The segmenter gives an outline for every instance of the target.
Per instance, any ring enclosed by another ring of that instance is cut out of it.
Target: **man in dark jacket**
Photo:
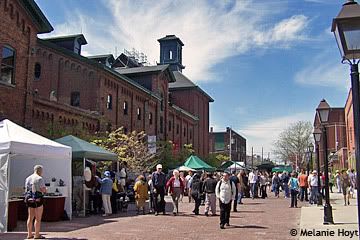
[[[195,215],[199,215],[199,208],[201,204],[202,186],[202,180],[201,182],[200,177],[196,172],[195,175],[194,174],[193,179],[190,186],[191,191],[191,195],[195,202],[195,209],[194,207],[193,213],[195,213]]]
[[[157,170],[152,174],[153,191],[154,201],[154,207],[155,215],[158,215],[161,211],[165,216],[165,201],[164,199],[165,195],[166,177],[164,173],[162,171],[162,165],[158,164],[156,167]]]
[[[210,207],[213,216],[216,216],[216,196],[215,191],[217,183],[217,181],[213,178],[213,174],[211,173],[209,173],[206,178],[203,185],[203,192],[206,194],[205,199],[205,215],[208,216],[209,209]]]
[[[234,182],[235,187],[235,191],[236,191],[233,207],[233,211],[236,212],[237,212],[237,208],[238,196],[238,190],[240,186],[240,183],[238,177],[236,175],[236,171],[233,171],[232,174],[231,178],[230,176],[230,180],[233,184]]]

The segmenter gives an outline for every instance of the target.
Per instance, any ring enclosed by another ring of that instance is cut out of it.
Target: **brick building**
[[[160,39],[160,66],[144,66],[122,54],[116,60],[111,54],[87,57],[81,56],[81,47],[88,43],[82,34],[52,38],[38,39],[36,34],[52,32],[53,28],[33,0],[9,0],[0,2],[1,23],[0,34],[1,65],[0,82],[0,118],[8,118],[45,136],[53,138],[68,134],[80,135],[123,127],[125,131],[144,131],[150,136],[156,136],[157,140],[172,140],[177,148],[189,143],[193,144],[195,152],[201,156],[207,156],[208,150],[209,102],[213,101],[203,90],[187,79],[192,85],[185,88],[176,86],[185,76],[181,74],[181,68],[174,70],[174,66],[182,66],[181,47],[175,51],[172,47],[181,41],[176,37]],[[174,61],[167,62],[166,52],[171,55]]]
[[[353,110],[352,93],[352,89],[350,89],[348,95],[345,106],[345,120],[346,124],[347,142],[347,146],[348,166],[344,166],[346,167],[351,168],[356,168],[355,149],[355,142],[354,127]]]
[[[232,138],[231,151],[231,159],[234,161],[244,162],[246,163],[247,162],[251,164],[251,161],[247,161],[246,156],[246,139],[242,136],[233,130],[228,127],[227,126],[226,131],[222,132],[213,132],[211,127],[210,134],[209,145],[210,153],[219,153],[223,154],[227,156],[230,156],[230,131],[231,133]]]
[[[328,123],[326,126],[327,134],[327,150],[329,161],[335,169],[343,168],[347,166],[347,142],[346,137],[347,139],[346,130],[344,108],[330,108],[329,118]],[[319,152],[320,166],[322,170],[324,166],[324,162],[323,158],[324,154],[323,140],[322,138],[319,147]],[[317,115],[315,113],[314,124],[314,128],[320,127],[320,123]],[[316,161],[314,161],[314,169],[316,169]]]

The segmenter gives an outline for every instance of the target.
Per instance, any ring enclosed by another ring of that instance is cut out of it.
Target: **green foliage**
[[[216,168],[220,167],[222,163],[227,161],[230,160],[230,157],[226,155],[222,154],[212,153],[208,155],[208,156],[204,161],[210,165]]]
[[[156,154],[151,154],[148,150],[147,135],[143,132],[138,132],[134,131],[126,135],[122,127],[117,129],[112,132],[106,137],[93,140],[93,143],[115,153],[118,155],[118,160],[121,161],[127,162],[129,168],[136,172],[140,172],[149,170],[156,162]]]

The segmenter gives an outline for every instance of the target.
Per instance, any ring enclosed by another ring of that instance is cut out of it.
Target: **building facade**
[[[181,49],[179,54],[172,48],[168,50],[168,45],[181,41],[177,38],[160,40],[160,66],[144,66],[122,54],[116,59],[110,54],[98,56],[83,57],[80,50],[87,42],[83,34],[39,39],[36,34],[52,32],[53,28],[33,0],[9,0],[0,2],[0,15],[2,16],[0,28],[1,71],[0,76],[0,119],[7,118],[44,136],[54,138],[69,134],[80,136],[103,131],[110,131],[122,126],[125,132],[134,131],[143,131],[150,136],[156,136],[157,141],[172,141],[175,147],[180,148],[185,144],[192,144],[197,155],[206,156],[208,151],[209,102],[214,101],[195,84],[188,89],[176,89],[177,72],[181,71],[182,61]],[[171,50],[172,57],[181,62],[163,60],[162,54]],[[180,67],[174,70],[174,64]]]
[[[355,141],[354,126],[353,111],[352,90],[351,88],[349,91],[345,106],[345,120],[346,124],[347,142],[347,146],[348,168],[352,168],[354,169],[356,168],[355,147]]]
[[[326,126],[327,138],[327,150],[330,165],[337,169],[342,168],[346,168],[348,164],[347,159],[347,136],[346,131],[345,112],[345,108],[330,108],[329,118],[328,123]],[[319,149],[319,154],[320,166],[322,170],[324,167],[324,155],[325,151],[324,146],[324,139],[322,138],[318,147]],[[314,123],[314,128],[320,127],[320,123],[317,114],[315,114]],[[316,170],[316,161],[314,161],[315,166],[313,166]]]
[[[223,154],[230,157],[230,153],[231,155],[231,160],[234,161],[249,163],[251,164],[251,162],[247,161],[246,150],[246,139],[236,132],[228,127],[227,126],[226,131],[222,132],[213,132],[211,128],[210,133],[209,145],[210,153],[216,153]],[[230,151],[230,133],[232,138],[231,147],[231,154]]]

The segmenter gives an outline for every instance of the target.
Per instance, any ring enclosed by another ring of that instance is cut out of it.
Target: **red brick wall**
[[[32,106],[31,82],[28,81],[28,75],[32,74],[32,69],[27,67],[33,65],[32,49],[35,44],[37,29],[23,8],[19,5],[17,1],[11,0],[6,1],[0,1],[0,14],[1,18],[0,25],[0,63],[3,46],[7,45],[14,49],[16,53],[15,64],[15,85],[7,85],[0,83],[0,115],[20,124],[27,125],[31,124],[30,114]]]

